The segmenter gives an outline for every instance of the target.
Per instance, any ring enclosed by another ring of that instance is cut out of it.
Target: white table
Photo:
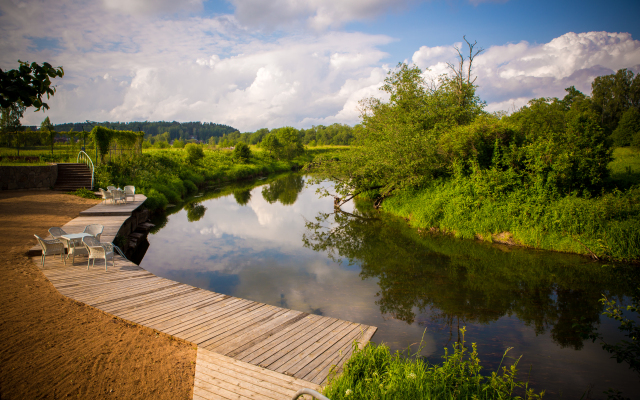
[[[75,245],[77,241],[81,242],[83,237],[92,236],[91,234],[82,232],[84,233],[68,234],[67,234],[60,236],[61,238],[66,240],[68,244],[68,247],[75,248]],[[67,253],[67,257],[68,259],[68,255]]]

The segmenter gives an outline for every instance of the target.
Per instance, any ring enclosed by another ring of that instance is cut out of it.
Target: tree
[[[56,89],[51,86],[51,78],[62,77],[65,75],[62,67],[54,68],[46,62],[41,65],[34,62],[30,64],[26,62],[19,61],[21,67],[4,72],[0,68],[0,107],[6,108],[21,100],[23,107],[36,107],[36,112],[42,108],[49,109],[48,104],[42,101],[42,96],[46,94],[48,99],[55,93]]]
[[[233,159],[239,162],[244,163],[248,161],[251,156],[251,151],[249,147],[246,143],[242,142],[239,142],[235,147],[233,151]]]
[[[47,140],[51,146],[51,153],[53,157],[53,152],[56,133],[55,128],[51,122],[50,121],[49,117],[46,117],[44,121],[41,123],[40,128],[40,132],[44,135],[46,135]]]
[[[592,84],[592,99],[594,108],[599,115],[599,123],[605,131],[609,136],[616,128],[624,112],[631,107],[640,108],[640,74],[634,76],[633,72],[626,69],[620,69],[614,74],[604,76],[596,77]]]
[[[633,138],[638,134],[640,134],[640,112],[636,107],[631,107],[624,112],[616,128],[613,132],[611,136],[616,146],[627,146],[631,145]]]
[[[198,145],[193,143],[190,143],[185,146],[185,148],[188,162],[192,164],[196,163],[198,161],[204,157],[204,152],[201,146]]]
[[[20,121],[25,111],[25,107],[20,100],[10,104],[8,106],[2,108],[2,114],[0,118],[0,129],[3,135],[7,140],[8,143],[15,145],[18,156],[24,138],[23,135],[23,128]]]
[[[299,155],[304,153],[304,148],[298,130],[292,127],[283,127],[272,131],[264,137],[261,146],[268,151],[271,156],[278,159],[291,159]]]
[[[381,89],[389,95],[389,102],[374,97],[362,100],[360,104],[362,124],[358,129],[353,129],[354,138],[351,151],[340,155],[340,159],[319,159],[312,167],[322,174],[330,176],[336,183],[335,187],[341,204],[360,194],[375,198],[375,206],[379,206],[383,200],[397,190],[410,187],[419,187],[442,175],[447,173],[448,166],[439,150],[439,138],[457,126],[469,124],[478,116],[483,114],[484,103],[475,95],[475,79],[468,75],[472,73],[471,60],[465,70],[451,76],[441,76],[436,84],[427,85],[419,67],[400,63],[395,70],[390,71]],[[476,54],[471,47],[470,53],[472,59]],[[466,65],[463,56],[460,69]]]

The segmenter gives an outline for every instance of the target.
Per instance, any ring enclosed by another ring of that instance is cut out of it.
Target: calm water
[[[623,279],[614,270],[583,257],[515,248],[420,234],[403,221],[372,210],[365,204],[347,205],[342,213],[334,213],[332,198],[319,198],[314,187],[305,187],[305,177],[298,175],[290,175],[233,187],[223,187],[208,193],[157,221],[158,229],[149,236],[150,246],[140,266],[158,275],[209,290],[269,304],[376,326],[378,330],[372,342],[388,344],[392,350],[403,350],[423,339],[421,353],[431,361],[438,362],[444,347],[459,339],[459,327],[467,327],[466,341],[476,342],[486,372],[496,370],[506,348],[514,347],[508,355],[521,358],[520,369],[523,379],[532,367],[530,382],[535,389],[547,389],[547,398],[579,398],[589,389],[591,398],[607,398],[601,393],[610,387],[620,390],[628,397],[640,398],[639,378],[623,364],[618,364],[596,343],[581,339],[576,323],[584,329],[596,329],[612,342],[621,339],[616,323],[602,316],[601,294],[622,298],[628,294],[628,279]]]

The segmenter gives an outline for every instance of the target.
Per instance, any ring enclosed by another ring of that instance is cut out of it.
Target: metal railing
[[[93,191],[94,185],[94,165],[90,157],[86,152],[81,150],[78,154],[77,160],[77,164],[81,162],[87,165],[91,170],[91,188]]]
[[[292,400],[296,400],[299,397],[305,394],[311,395],[312,396],[317,399],[322,400],[331,400],[316,391],[306,388],[302,388],[304,389],[300,389],[293,397]]]

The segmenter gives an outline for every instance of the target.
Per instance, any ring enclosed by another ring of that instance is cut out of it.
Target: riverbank
[[[34,243],[33,233],[45,237],[50,226],[62,226],[82,211],[100,202],[55,192],[0,192],[0,234],[3,239],[0,245],[0,370],[0,399],[42,398],[103,398],[107,395],[123,399],[145,398],[172,399],[191,399],[196,353],[192,346],[163,334],[157,335],[153,330],[128,323],[62,296],[45,278],[39,268],[25,254]]]
[[[637,262],[640,258],[640,151],[627,148],[618,148],[614,153],[614,160],[609,166],[612,175],[609,190],[593,197],[580,195],[559,196],[535,187],[520,187],[516,185],[500,187],[500,181],[491,186],[491,178],[481,171],[475,176],[440,179],[423,188],[403,191],[384,201],[382,207],[384,211],[408,219],[410,225],[424,232],[438,232],[466,239],[476,239],[547,250],[584,254],[595,258]]]

